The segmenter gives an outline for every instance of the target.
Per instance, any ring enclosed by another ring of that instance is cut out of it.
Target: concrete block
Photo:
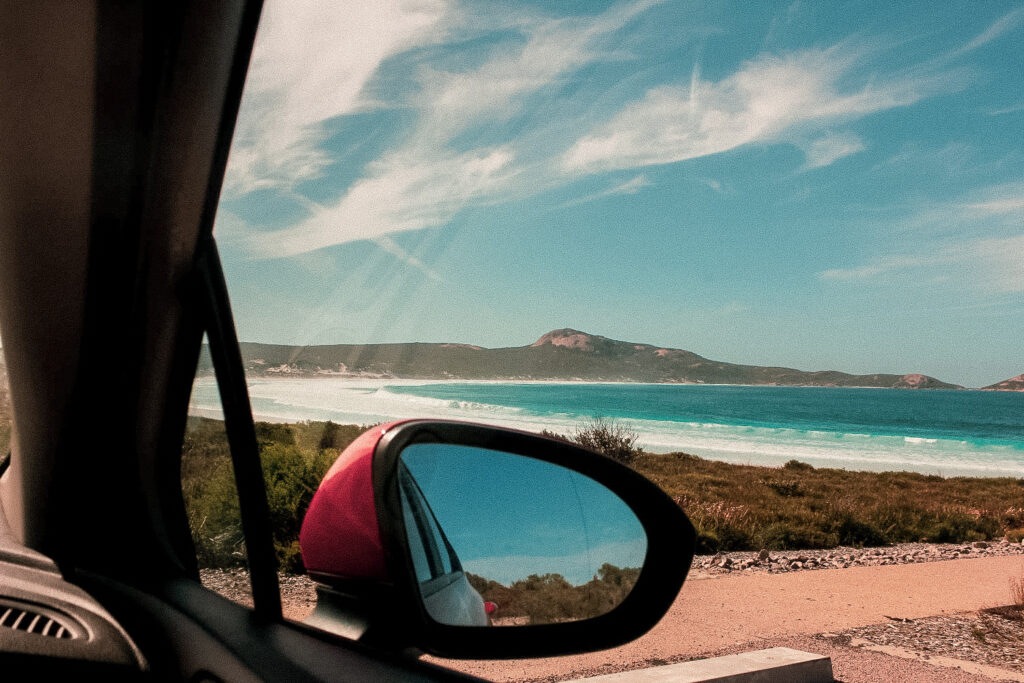
[[[624,672],[583,679],[589,682],[614,683],[636,682],[645,683],[699,683],[706,682],[727,683],[825,683],[834,681],[830,657],[781,647],[762,650]]]

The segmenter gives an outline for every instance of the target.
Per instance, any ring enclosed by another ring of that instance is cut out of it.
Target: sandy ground
[[[781,645],[832,655],[836,678],[851,681],[896,680],[975,681],[992,679],[914,659],[908,659],[849,645],[829,636],[845,629],[901,619],[966,612],[1009,603],[1009,577],[1024,575],[1024,561],[1019,555],[890,566],[875,566],[776,574],[752,574],[688,580],[670,611],[650,633],[635,641],[615,649],[575,656],[511,661],[461,661],[433,659],[438,663],[496,681],[555,680],[614,672],[738,651]]]

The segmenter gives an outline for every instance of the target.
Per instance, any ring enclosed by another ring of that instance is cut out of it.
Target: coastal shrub
[[[750,532],[738,524],[728,523],[717,529],[717,535],[720,541],[720,549],[725,551],[742,550],[750,550],[755,549]]]
[[[785,480],[762,480],[763,484],[771,489],[780,496],[785,497],[795,497],[805,495],[799,481],[794,479],[787,479]]]
[[[472,573],[466,573],[468,581],[483,598],[499,605],[494,617],[500,623],[504,620],[515,620],[520,623],[535,624],[553,623],[590,618],[606,613],[619,604],[633,588],[639,576],[640,568],[620,568],[605,562],[591,580],[584,584],[576,586],[571,584],[560,574],[531,575],[508,586]]]
[[[279,425],[257,422],[256,427],[274,544],[280,567],[287,572],[303,572],[298,536],[302,520],[319,483],[337,455],[338,449],[347,446],[364,428],[352,425],[336,425],[336,429],[324,429],[326,423],[301,423],[293,425]],[[246,559],[237,496],[228,445],[221,421],[196,418],[190,420],[182,451],[182,492],[200,567],[229,567],[242,565]],[[330,434],[331,448],[316,448],[323,439],[326,430]]]
[[[635,451],[629,463],[669,494],[688,515],[696,528],[699,553],[740,550],[825,548],[838,545],[873,546],[915,541],[960,542],[1007,537],[1018,542],[1024,538],[1024,515],[1018,478],[944,478],[907,472],[891,473],[858,472],[806,466],[803,462],[776,468],[716,462],[685,454],[643,454],[628,434],[627,445]],[[333,459],[367,427],[317,422],[282,425],[256,423],[278,558],[283,569],[302,571],[298,531],[312,495]],[[190,417],[182,451],[180,482],[200,566],[224,567],[244,564],[245,552],[229,451],[222,421]]]
[[[857,547],[869,547],[886,545],[890,542],[884,532],[871,523],[857,519],[848,513],[834,520],[834,532],[837,538],[839,545]]]
[[[792,458],[783,465],[783,469],[799,471],[810,471],[815,470],[813,466],[807,463],[802,462]]]
[[[1001,530],[996,520],[985,517],[975,517],[964,514],[955,514],[937,523],[934,531],[929,538],[940,543],[957,543],[970,541],[989,540],[1002,535]]]
[[[232,567],[241,566],[245,563],[246,555],[237,494],[231,461],[223,458],[217,465],[207,471],[207,475],[201,486],[194,487],[186,499],[186,507],[199,567]]]
[[[577,428],[573,438],[580,445],[626,465],[631,465],[642,452],[636,445],[639,435],[625,427],[620,423],[602,418],[596,418]]]
[[[835,534],[829,534],[818,528],[786,522],[777,522],[768,525],[755,536],[758,547],[773,550],[792,550],[806,548],[818,548],[833,547],[837,545]]]
[[[296,447],[272,442],[261,449],[261,458],[271,526],[275,548],[282,570],[302,573],[303,568],[297,542],[302,521],[315,492],[335,456],[332,452],[303,451]]]
[[[696,554],[715,554],[721,550],[721,542],[717,536],[713,531],[702,529],[697,529],[696,550]]]
[[[332,448],[338,448],[337,443],[341,427],[332,421],[327,421],[324,425],[320,440],[318,445],[321,450]]]
[[[289,445],[295,445],[295,435],[294,430],[291,425],[275,423],[257,422],[255,425],[255,431],[258,442],[262,445],[272,443],[277,443]]]
[[[540,432],[540,435],[549,438],[570,443],[575,443],[573,438],[563,434],[552,431],[552,430],[545,429]]]

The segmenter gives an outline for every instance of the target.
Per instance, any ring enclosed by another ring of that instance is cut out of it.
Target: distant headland
[[[921,389],[960,389],[965,388],[922,374],[851,374],[832,370],[804,371],[791,368],[742,365],[707,359],[689,351],[616,340],[571,329],[559,329],[547,333],[528,346],[489,349],[465,344],[441,343],[408,343],[300,346],[277,345],[245,342],[240,345],[247,372],[256,376],[317,376],[526,381],[580,381],[842,387]],[[1024,375],[985,388],[989,390],[1024,390]],[[211,367],[205,349],[199,365],[202,371]]]

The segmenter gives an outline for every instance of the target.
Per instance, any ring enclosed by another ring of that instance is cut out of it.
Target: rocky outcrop
[[[982,389],[984,391],[1001,391],[1024,392],[1024,374],[1019,375],[995,384],[987,386]]]

